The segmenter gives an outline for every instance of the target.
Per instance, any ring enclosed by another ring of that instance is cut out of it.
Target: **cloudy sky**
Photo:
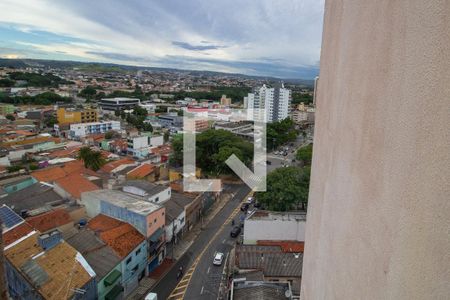
[[[0,58],[32,58],[108,62],[133,65],[232,72],[254,75],[265,75],[286,78],[311,78],[317,74],[320,51],[324,0],[126,0],[59,0],[1,0],[0,8]]]

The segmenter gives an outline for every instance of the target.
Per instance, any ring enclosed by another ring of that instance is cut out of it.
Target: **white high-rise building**
[[[249,93],[247,97],[244,98],[244,102],[245,108],[249,109],[249,113],[253,113],[254,120],[263,120],[269,123],[282,120],[288,117],[289,109],[291,101],[291,90],[284,88],[283,84],[272,88],[270,88],[264,85],[262,87],[255,89],[253,93]],[[260,110],[265,111],[266,117],[265,119],[260,115]]]

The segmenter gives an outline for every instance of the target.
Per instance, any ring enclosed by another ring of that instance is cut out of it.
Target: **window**
[[[135,254],[136,256],[140,254],[141,253],[141,249],[137,249],[139,250],[136,250]]]
[[[158,222],[157,221],[156,217],[154,220],[154,223]]]
[[[126,261],[127,266],[131,261],[132,259],[130,256]]]
[[[159,201],[159,197],[156,197],[155,200],[155,202],[158,202]]]

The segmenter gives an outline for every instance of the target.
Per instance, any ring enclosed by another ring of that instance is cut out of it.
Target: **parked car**
[[[240,209],[242,210],[240,211],[247,211],[249,207],[249,204],[248,203],[244,203],[244,205],[243,203]]]
[[[231,230],[230,235],[230,236],[234,238],[238,237],[241,231],[241,227],[237,226],[236,226]]]
[[[251,204],[254,202],[254,198],[252,197],[248,197],[247,201],[246,202],[246,203]]]
[[[258,202],[255,202],[254,205],[255,208],[260,208],[261,206],[262,205]]]
[[[271,161],[267,160],[266,163],[267,165],[271,165],[272,164]]]
[[[217,252],[214,257],[213,261],[213,265],[220,266],[222,264],[223,260],[224,254],[220,252]]]

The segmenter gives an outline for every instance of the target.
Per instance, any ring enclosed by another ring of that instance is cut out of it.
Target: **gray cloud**
[[[174,41],[172,41],[172,44],[176,46],[180,47],[187,50],[197,51],[214,50],[223,48],[227,48],[227,46],[215,45],[210,45],[212,44],[206,45],[193,45],[186,42]],[[201,43],[208,43],[205,41],[201,41]]]

